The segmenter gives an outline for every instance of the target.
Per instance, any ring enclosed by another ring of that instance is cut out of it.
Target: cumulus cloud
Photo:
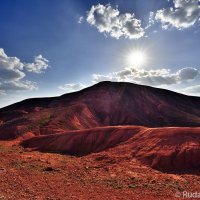
[[[18,80],[23,78],[24,76],[25,78],[25,73],[20,70],[22,70],[24,66],[22,62],[18,58],[14,57],[9,57],[7,56],[2,48],[0,48],[0,80]]]
[[[24,80],[25,76],[26,78],[25,69],[26,69],[31,72],[37,73],[41,73],[43,69],[44,70],[47,69],[48,65],[48,60],[43,57],[40,55],[35,57],[34,63],[23,63],[19,58],[15,57],[10,57],[5,54],[4,49],[0,48],[0,93],[4,95],[7,91],[28,90],[32,90],[37,89],[37,84],[33,82],[28,80]]]
[[[75,83],[77,84],[71,83],[67,84],[57,87],[60,88],[58,89],[65,90],[67,92],[72,92],[80,90],[86,87],[84,84],[80,83]]]
[[[195,79],[199,73],[197,69],[188,67],[189,68],[183,68],[179,70],[175,73],[173,73],[168,69],[147,70],[140,69],[130,68],[125,69],[118,72],[114,72],[107,75],[93,74],[92,79],[93,83],[95,83],[103,81],[107,81],[128,82],[132,82],[134,83],[147,85],[154,86],[168,85],[181,83],[181,82]]]
[[[49,61],[41,55],[37,55],[39,56],[35,56],[34,61],[34,63],[29,63],[25,64],[25,68],[30,72],[39,73],[41,73],[49,67],[48,62],[49,64]]]
[[[127,82],[139,84],[159,87],[164,86],[183,83],[188,81],[193,80],[199,75],[199,71],[195,68],[190,67],[186,67],[179,70],[178,70],[174,73],[172,73],[170,69],[155,69],[149,70],[133,68],[126,68],[120,71],[113,72],[105,75],[101,74],[93,74],[92,77],[91,82],[95,84],[96,83],[104,81],[121,82]],[[67,91],[68,92],[72,92],[80,90],[86,87],[87,86],[81,83],[70,83],[57,87],[61,90]],[[178,91],[180,92],[189,94],[192,93],[190,90],[199,90],[199,94],[200,92],[200,86],[196,87],[198,88],[187,88],[184,90]]]
[[[200,9],[199,0],[174,0],[173,2],[174,4],[174,8],[170,7],[171,8],[164,8],[160,10],[158,10],[155,14],[155,19],[160,22],[161,22],[163,28],[166,29],[171,26],[172,27],[176,27],[174,28],[181,29],[188,28],[194,25],[200,18]]]
[[[110,5],[109,4],[104,6],[104,5],[99,4],[97,5],[93,5],[90,10],[87,14],[87,22],[98,29],[99,32],[107,34],[114,38],[118,39],[123,36],[123,37],[131,39],[137,39],[143,37],[145,33],[144,29],[141,26],[141,20],[135,18],[135,15],[130,13],[121,14],[118,8],[114,8]]]
[[[5,82],[2,84],[0,84],[0,90],[6,91],[27,90],[32,90],[37,89],[37,84],[34,82],[26,80],[24,81],[20,80],[22,81],[11,81]]]

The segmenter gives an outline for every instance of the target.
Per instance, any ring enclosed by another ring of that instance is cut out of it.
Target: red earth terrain
[[[76,156],[82,156],[106,150],[112,147],[113,154],[120,155],[122,154],[126,159],[130,159],[136,158],[144,164],[161,171],[170,172],[179,172],[192,171],[200,169],[200,128],[150,128],[130,126],[124,126],[120,127],[107,127],[78,131],[69,131],[65,133],[34,137],[23,142],[22,141],[22,146],[31,150],[35,150],[45,152],[55,152]]]
[[[196,127],[200,126],[200,98],[187,96],[166,90],[128,83],[102,82],[78,92],[67,94],[57,97],[28,99],[18,103],[0,109],[0,139],[3,140],[14,139],[28,132],[31,132],[35,135],[55,134],[56,133],[68,130],[80,130],[105,126],[133,125],[151,127]]]
[[[200,192],[200,127],[200,98],[192,97],[161,89],[127,83],[102,82],[79,92],[63,95],[59,97],[30,99],[0,109],[0,199],[84,199],[149,199],[183,199],[183,192]]]

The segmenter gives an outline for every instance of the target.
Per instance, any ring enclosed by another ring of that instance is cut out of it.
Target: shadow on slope
[[[96,128],[87,130],[75,131],[70,131],[63,134],[51,135],[35,137],[22,142],[22,146],[31,150],[36,150],[46,152],[51,152],[74,155],[75,156],[83,156],[98,152],[105,151],[111,152],[111,155],[122,156],[127,159],[131,159],[136,158],[142,163],[163,172],[168,172],[177,173],[188,171],[195,171],[200,168],[200,128],[149,128],[133,126],[119,126],[114,127],[110,127]]]

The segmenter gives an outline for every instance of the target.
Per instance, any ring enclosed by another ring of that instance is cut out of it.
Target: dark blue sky
[[[175,10],[173,1],[161,0],[126,0],[106,1],[58,0],[0,0],[0,46],[8,57],[18,57],[22,63],[33,63],[34,56],[41,55],[49,61],[49,67],[42,73],[32,73],[24,69],[25,77],[16,82],[28,80],[37,84],[37,89],[32,91],[28,90],[8,89],[4,86],[0,91],[2,91],[0,106],[6,105],[24,98],[36,96],[53,96],[68,92],[68,86],[65,90],[59,89],[66,84],[75,84],[79,83],[87,86],[93,84],[92,77],[93,74],[106,75],[123,70],[127,67],[125,58],[128,53],[135,50],[144,51],[148,55],[148,59],[143,69],[148,71],[153,70],[167,69],[172,70],[168,76],[173,76],[177,71],[187,67],[198,69],[199,65],[200,39],[199,23],[179,29],[172,24],[167,29],[163,29],[161,23],[158,19],[150,28],[144,29],[149,23],[149,15],[151,11],[155,13],[159,10],[172,6]],[[120,14],[129,13],[134,13],[135,18],[141,20],[141,25],[145,31],[145,35],[138,39],[130,39],[123,36],[117,39],[108,33],[100,33],[97,28],[98,24],[92,25],[88,22],[86,12],[90,10],[92,6],[100,4],[106,7],[109,2],[112,9],[118,9]],[[175,90],[198,85],[198,75],[195,80],[177,81],[177,83],[169,84],[153,85],[167,88]],[[9,84],[7,79],[0,76],[0,85]],[[78,23],[80,16],[83,17],[82,23]],[[6,72],[0,70],[2,74]],[[146,78],[144,82],[138,81],[145,84]]]

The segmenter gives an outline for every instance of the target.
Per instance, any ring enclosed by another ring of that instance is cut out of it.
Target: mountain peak
[[[48,132],[55,133],[58,131],[75,130],[106,126],[127,125],[134,125],[152,127],[177,126],[191,126],[195,127],[200,125],[200,98],[187,96],[166,90],[131,83],[127,83],[104,81],[78,92],[68,94],[58,97],[28,99],[2,109],[0,109],[0,119],[1,123],[0,138],[14,138],[24,134],[28,130],[35,134],[50,133]],[[5,137],[5,132],[9,133]]]

